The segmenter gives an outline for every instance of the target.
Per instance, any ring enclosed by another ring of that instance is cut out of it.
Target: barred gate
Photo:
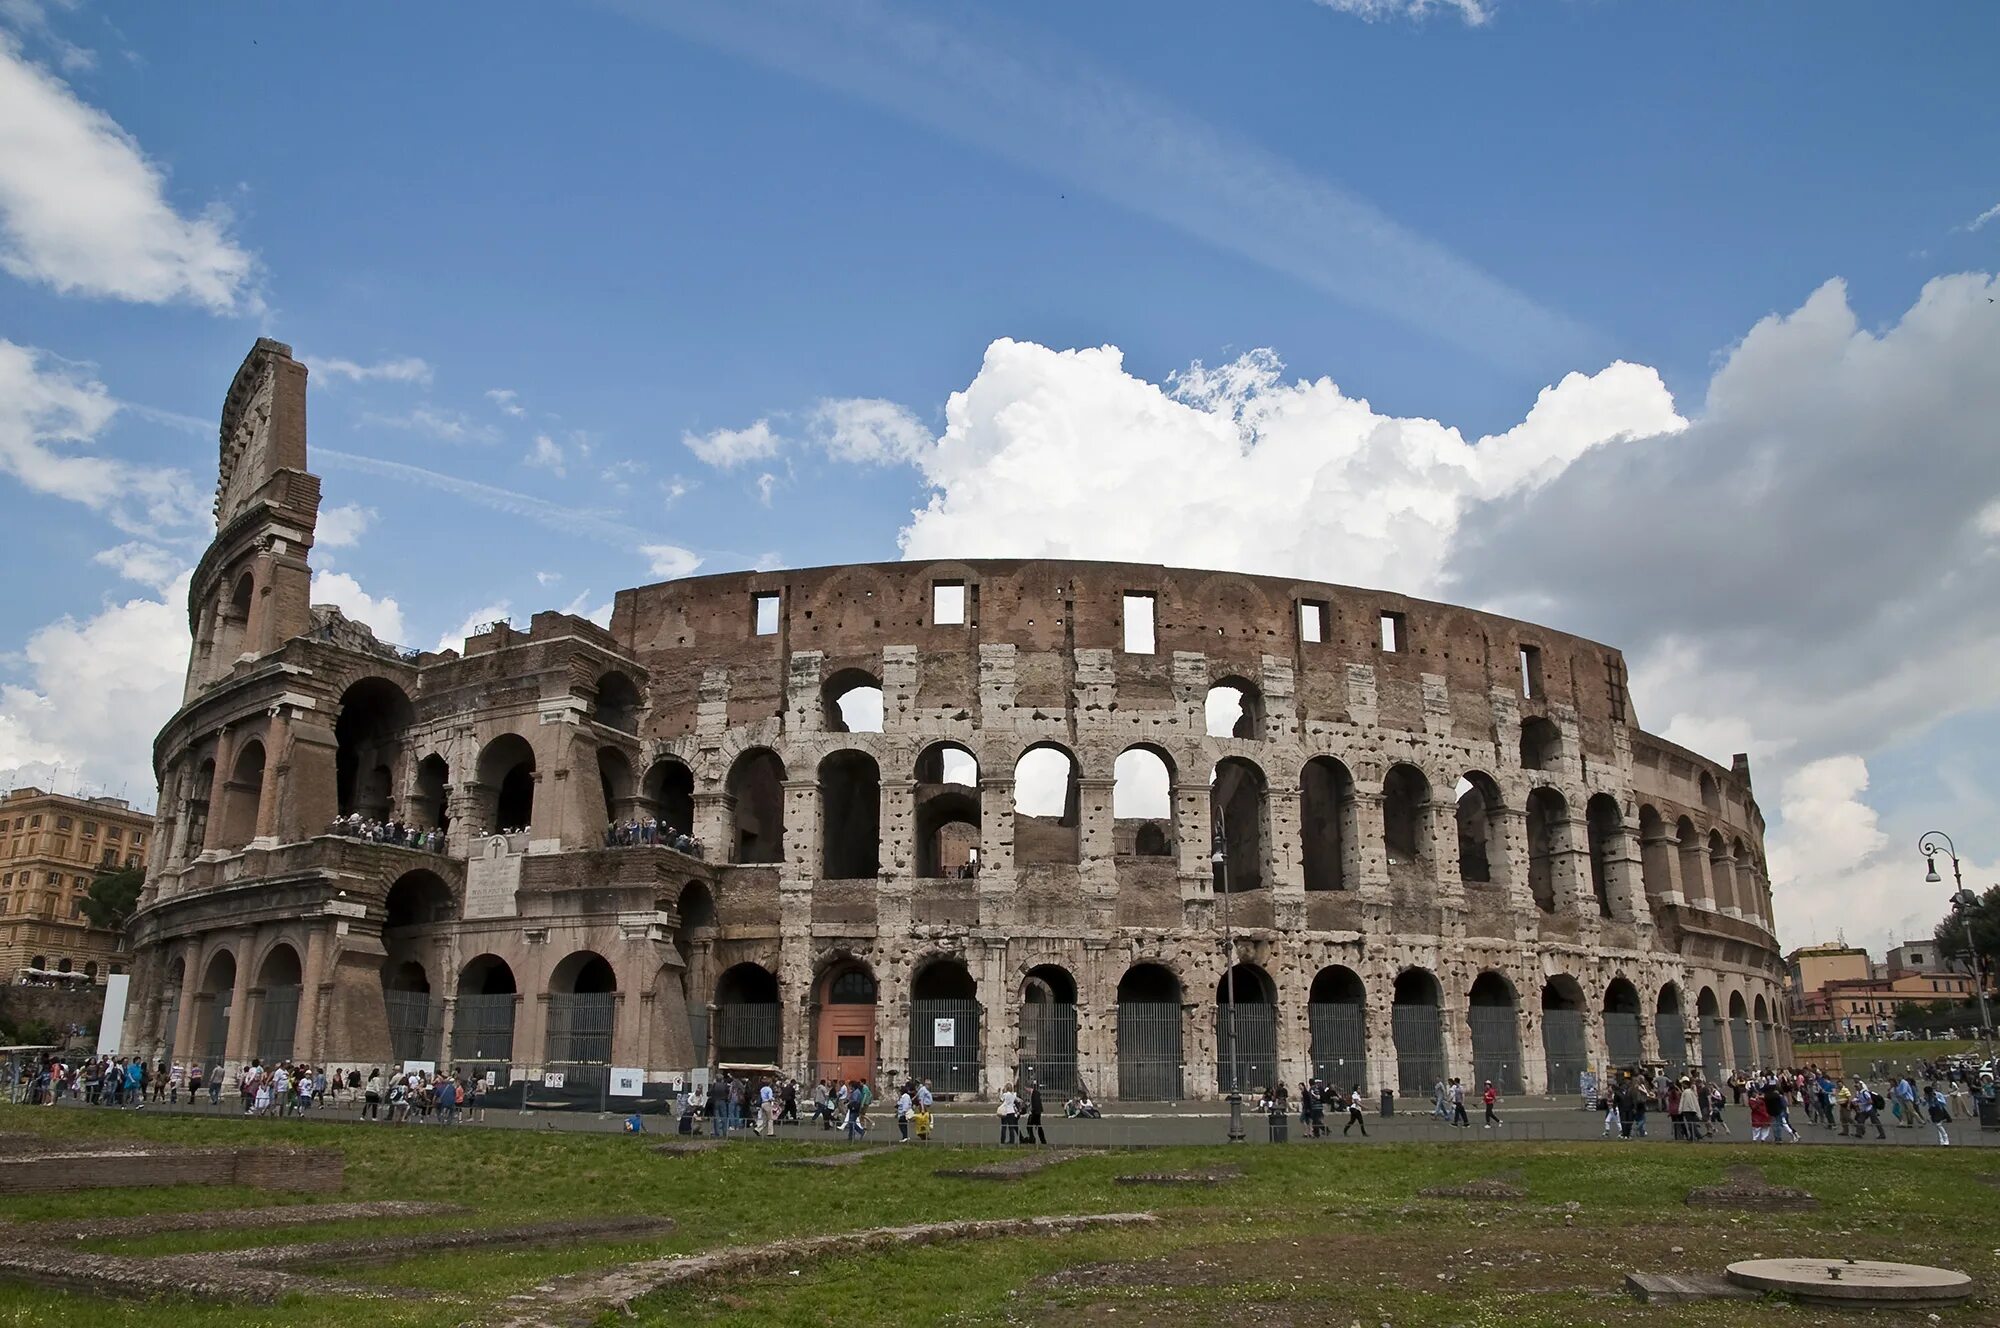
[[[1392,1006],[1392,1030],[1398,1065],[1398,1090],[1401,1095],[1427,1099],[1436,1080],[1444,1077],[1446,1065],[1442,1033],[1440,1007],[1434,1005],[1400,1004]]]
[[[1239,1002],[1235,1007],[1235,1080],[1231,1076],[1231,1054],[1230,1009],[1225,1003],[1216,1006],[1217,1033],[1217,1083],[1222,1092],[1253,1090],[1275,1084],[1278,1079],[1276,1044],[1276,1007],[1268,1004]]]
[[[232,992],[221,992],[209,1001],[208,1017],[198,1033],[203,1042],[203,1058],[211,1066],[222,1063],[226,1055],[228,1031],[231,1020]]]
[[[392,1059],[398,1065],[411,1060],[437,1062],[442,1058],[442,1001],[431,996],[428,992],[389,990],[385,994]]]
[[[176,1038],[183,996],[178,991],[167,1009],[165,1022],[162,1032],[163,1049],[160,1059],[171,1062],[174,1058]]]
[[[1603,1014],[1607,1053],[1613,1066],[1636,1067],[1643,1061],[1643,1048],[1639,1017],[1636,1013],[1609,1011]]]
[[[255,1031],[255,1055],[267,1065],[290,1060],[293,1054],[299,1001],[301,989],[296,986],[270,986],[265,989],[257,1004],[257,1025]]]
[[[1755,1031],[1757,1066],[1762,1067],[1772,1067],[1778,1062],[1772,1027],[1768,1022],[1755,1023]]]
[[[1748,1020],[1731,1018],[1729,1022],[1731,1049],[1735,1059],[1733,1069],[1747,1071],[1754,1068]]]
[[[690,1009],[687,1014],[688,1024],[694,1056],[692,1067],[706,1066],[709,1062],[710,1017],[706,1009]]]
[[[1552,1094],[1563,1094],[1573,1091],[1588,1063],[1585,1014],[1582,1010],[1544,1009],[1542,1019],[1545,1059],[1546,1091]]]
[[[510,1065],[512,1061],[517,998],[514,993],[462,995],[455,1002],[451,1043],[452,1061],[462,1064]]]
[[[1520,1026],[1519,1007],[1514,1005],[1477,1005],[1468,1007],[1468,1024],[1473,1056],[1473,1082],[1479,1085],[1490,1079],[1503,1094],[1518,1094],[1525,1091],[1519,1030]]]
[[[600,993],[573,993],[550,995],[547,1006],[547,1039],[545,1060],[552,1065],[609,1064],[617,997],[615,992]]]
[[[716,1047],[716,1059],[718,1064],[777,1064],[780,1051],[780,1007],[775,1003],[728,1003],[717,1006],[713,1021],[713,1035]]]
[[[1308,1006],[1313,1076],[1346,1090],[1359,1083],[1365,1092],[1367,1085],[1366,1035],[1365,1008],[1359,1003],[1315,1003]]]
[[[1700,1018],[1700,1037],[1702,1060],[1702,1069],[1704,1076],[1712,1081],[1722,1077],[1723,1041],[1723,1020],[1718,1016]]]
[[[911,1001],[910,1072],[918,1080],[929,1079],[936,1091],[954,1093],[975,1093],[979,1090],[981,1006],[973,1000],[954,999],[946,1000],[915,1000]]]
[[[1662,1012],[1656,1015],[1656,1029],[1660,1045],[1660,1055],[1669,1074],[1678,1075],[1686,1070],[1686,1034],[1685,1021],[1679,1012]]]
[[[1120,1100],[1132,1101],[1173,1101],[1183,1097],[1182,1007],[1176,1002],[1121,1002],[1118,1006],[1117,1044]]]
[[[1072,1003],[1028,1002],[1020,1010],[1020,1052],[1017,1082],[1038,1081],[1067,1095],[1081,1086],[1077,1050],[1077,1007]]]

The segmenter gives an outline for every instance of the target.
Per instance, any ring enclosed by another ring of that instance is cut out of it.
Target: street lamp
[[[1991,1037],[1993,1027],[1982,971],[1972,929],[1971,909],[1977,904],[1977,897],[1963,885],[1961,865],[1952,840],[1944,832],[1930,831],[1920,838],[1919,850],[1927,862],[1926,882],[1934,884],[1942,881],[1934,859],[1941,850],[1951,859],[1955,889],[1951,901],[1960,914],[1965,927],[1969,962],[1979,999],[1981,1013],[1982,1037]]]
[[[1218,818],[1211,860],[1217,870],[1222,901],[1223,948],[1225,961],[1225,993],[1229,1048],[1230,1090],[1226,1099],[1229,1105],[1228,1141],[1234,1143],[1243,1142],[1246,1137],[1242,1116],[1234,973],[1235,954],[1231,924],[1224,823]]]

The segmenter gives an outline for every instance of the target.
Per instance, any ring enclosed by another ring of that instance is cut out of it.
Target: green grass
[[[1877,1060],[1893,1065],[1913,1065],[1918,1061],[1979,1052],[1979,1043],[1969,1039],[1923,1040],[1899,1042],[1863,1040],[1827,1043],[1797,1043],[1793,1045],[1793,1065],[1817,1064],[1824,1066],[1838,1059],[1851,1070],[1864,1069]]]
[[[2000,1174],[2000,1153],[1959,1150],[1585,1144],[1433,1144],[1175,1149],[1090,1155],[1007,1185],[942,1179],[933,1169],[994,1158],[998,1148],[904,1148],[852,1168],[821,1170],[772,1166],[813,1146],[779,1142],[670,1158],[619,1134],[376,1127],[0,1108],[0,1130],[196,1144],[251,1142],[339,1146],[348,1158],[341,1193],[290,1197],[235,1189],[99,1190],[11,1202],[4,1214],[20,1222],[244,1207],[284,1202],[397,1199],[457,1202],[467,1215],[253,1231],[161,1234],[93,1243],[106,1252],[148,1255],[614,1213],[672,1215],[680,1225],[664,1239],[424,1256],[343,1278],[441,1293],[448,1302],[313,1303],[316,1317],[435,1328],[475,1319],[501,1299],[554,1275],[670,1253],[911,1222],[1147,1209],[1164,1217],[1156,1228],[930,1247],[823,1261],[777,1275],[654,1295],[636,1307],[644,1323],[1002,1322],[1113,1316],[1114,1324],[1230,1322],[1253,1307],[1311,1322],[1544,1324],[1618,1322],[1628,1302],[1599,1300],[1631,1266],[1619,1249],[1641,1235],[1660,1246],[1643,1257],[1710,1268],[1739,1253],[1816,1249],[1864,1257],[1927,1257],[1991,1279],[1999,1269],[2000,1191],[1968,1180]],[[0,1284],[0,1328],[68,1322],[153,1328],[230,1328],[297,1323],[302,1308],[113,1303]],[[1747,1214],[1690,1210],[1681,1203],[1689,1186],[1719,1179],[1728,1165],[1753,1158],[1775,1183],[1799,1185],[1820,1197],[1818,1212]],[[1245,1178],[1216,1190],[1115,1186],[1119,1173],[1222,1163],[1242,1164]],[[1529,1198],[1506,1204],[1417,1199],[1419,1187],[1512,1172]],[[1132,1285],[1043,1284],[1061,1269],[1106,1262],[1142,1266]],[[1224,1269],[1208,1282],[1177,1284],[1183,1265]],[[1489,1246],[1505,1255],[1490,1270],[1461,1252]],[[1676,1323],[1722,1323],[1725,1316],[1675,1312]],[[1946,1321],[1991,1322],[1992,1303]],[[1167,1254],[1168,1285],[1142,1271]]]

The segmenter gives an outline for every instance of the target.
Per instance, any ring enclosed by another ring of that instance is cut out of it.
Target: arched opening
[[[384,935],[408,928],[452,921],[457,912],[450,888],[434,873],[421,869],[403,873],[392,886],[385,899]]]
[[[507,962],[492,954],[480,954],[465,965],[460,971],[454,1008],[452,1039],[452,1060],[483,1073],[484,1068],[498,1068],[503,1075],[512,1060],[518,989],[515,976]]]
[[[1697,1012],[1703,1076],[1713,1081],[1725,1077],[1727,1072],[1724,1063],[1724,1022],[1719,1002],[1712,988],[1702,987],[1697,998]]]
[[[935,959],[919,968],[912,981],[910,1011],[910,1072],[914,1078],[930,1082],[937,1092],[976,1093],[979,1089],[981,1008],[978,1001],[976,983],[963,962],[954,958]]]
[[[1346,860],[1348,846],[1356,842],[1356,805],[1354,780],[1346,766],[1330,756],[1318,756],[1307,762],[1301,772],[1300,827],[1305,889],[1309,891],[1330,891],[1351,888],[1356,878]]]
[[[1568,850],[1570,836],[1567,803],[1561,794],[1550,788],[1542,787],[1530,791],[1526,808],[1526,829],[1529,851],[1529,885],[1537,907],[1545,913],[1553,913],[1556,907],[1556,884],[1559,861]]]
[[[837,671],[822,686],[823,723],[828,732],[879,733],[884,729],[884,693],[879,679],[864,670],[851,668]]]
[[[1456,821],[1460,880],[1470,883],[1492,883],[1495,878],[1495,865],[1505,859],[1504,805],[1498,785],[1489,775],[1475,771],[1462,776],[1456,789]]]
[[[58,961],[57,970],[59,974],[68,974],[72,971],[73,965],[73,961],[68,957],[64,957]]]
[[[1529,770],[1552,770],[1558,765],[1562,754],[1561,732],[1553,722],[1543,717],[1531,717],[1522,721],[1519,747],[1521,768]]]
[[[777,756],[767,748],[750,749],[735,760],[725,785],[733,804],[734,862],[741,864],[778,863],[784,861],[784,794],[785,768]]]
[[[1612,885],[1616,859],[1622,855],[1624,834],[1622,814],[1615,798],[1605,793],[1591,795],[1586,805],[1586,832],[1592,887],[1599,915],[1608,918],[1612,916]]]
[[[210,819],[210,797],[216,773],[216,763],[212,756],[204,759],[198,765],[186,806],[186,818],[188,829],[186,841],[186,856],[191,858],[203,852],[206,846]]]
[[[1757,867],[1743,840],[1739,837],[1731,841],[1731,862],[1736,906],[1745,918],[1755,921],[1763,917],[1760,882]]]
[[[1426,969],[1410,968],[1399,973],[1395,982],[1392,1007],[1392,1035],[1397,1057],[1398,1092],[1405,1097],[1427,1097],[1445,1074],[1445,1059],[1441,1015],[1441,988],[1435,976]]]
[[[716,933],[717,913],[713,897],[706,885],[699,881],[691,881],[682,888],[674,904],[676,922],[672,943],[681,962],[679,971],[695,1064],[707,1065],[710,1049],[710,1020],[707,995],[712,989],[710,954]]]
[[[1755,1063],[1760,1069],[1772,1066],[1778,1060],[1773,1053],[1769,1020],[1769,1011],[1764,996],[1760,994],[1754,998],[1752,1015],[1753,1021]]]
[[[869,966],[850,956],[829,964],[815,986],[815,1076],[836,1083],[874,1080],[877,1060],[876,1027],[878,993],[876,980]]]
[[[449,765],[441,755],[431,754],[417,764],[412,816],[418,825],[441,830],[449,830]]]
[[[1117,988],[1117,1046],[1119,1082],[1118,1091],[1121,1100],[1174,1101],[1183,1097],[1183,1069],[1182,986],[1172,971],[1157,963],[1138,963],[1127,969]]]
[[[1217,762],[1211,777],[1211,820],[1215,842],[1226,860],[1212,865],[1214,888],[1221,893],[1242,893],[1263,888],[1268,882],[1266,859],[1268,803],[1265,775],[1255,764],[1236,756]]]
[[[1722,809],[1722,804],[1718,782],[1710,772],[1704,770],[1699,773],[1699,795],[1702,806],[1710,813],[1719,814]]]
[[[1705,908],[1710,907],[1711,898],[1707,886],[1707,862],[1697,830],[1691,819],[1685,816],[1678,819],[1676,830],[1677,844],[1680,857],[1683,895],[1688,905]]]
[[[1271,979],[1260,966],[1250,963],[1237,963],[1217,983],[1215,1007],[1218,1087],[1225,1093],[1272,1086],[1279,1078],[1276,1045],[1276,991]],[[1233,1035],[1230,992],[1233,986]]]
[[[94,982],[98,972],[98,964],[94,961],[86,961],[83,971],[86,977]],[[1759,1000],[1760,1010],[1760,1023],[1762,999],[1760,996]]]
[[[1643,1041],[1640,1020],[1641,1007],[1638,992],[1631,982],[1622,977],[1616,977],[1606,987],[1602,1010],[1607,1055],[1610,1064],[1606,1069],[1619,1068],[1637,1070],[1643,1062]]]
[[[610,1063],[618,996],[616,974],[610,962],[594,951],[580,950],[568,954],[551,972],[546,1005],[547,1032],[545,1062],[558,1067],[604,1067]],[[596,1078],[587,1071],[584,1077],[594,1083]]]
[[[46,956],[38,954],[32,957],[30,966],[37,971],[41,971],[46,970],[47,964]]]
[[[821,876],[826,879],[861,879],[877,877],[880,869],[879,837],[880,775],[876,760],[865,752],[847,750],[830,754],[820,762],[818,777],[821,806]]]
[[[738,963],[723,973],[716,986],[714,1039],[716,1063],[723,1065],[776,1065],[780,1054],[780,1007],[777,977],[758,963]]]
[[[335,725],[337,802],[340,815],[358,814],[372,820],[390,820],[393,808],[393,770],[401,750],[401,736],[414,721],[414,708],[403,688],[385,678],[371,677],[357,681],[344,691]]]
[[[267,952],[257,972],[257,1013],[254,1054],[268,1065],[293,1058],[299,1001],[302,984],[302,966],[298,954],[290,945],[280,943]]]
[[[1077,988],[1073,976],[1062,966],[1044,965],[1030,969],[1020,988],[1017,1084],[1041,1083],[1066,1096],[1081,1087],[1077,1051]]]
[[[1727,844],[1719,831],[1711,830],[1708,845],[1711,897],[1715,911],[1726,911],[1736,907],[1734,884],[1734,867]]]
[[[1640,833],[1642,886],[1649,904],[1660,906],[1672,889],[1672,874],[1671,841],[1661,814],[1650,803],[1640,806]]]
[[[1337,1088],[1366,1089],[1367,1077],[1365,989],[1357,974],[1344,966],[1330,966],[1319,970],[1310,989],[1308,1009],[1311,1058],[1314,1076]]]
[[[690,768],[676,759],[666,758],[654,762],[645,775],[642,787],[642,801],[659,823],[670,831],[692,835],[694,827],[694,777]]]
[[[1758,1068],[1755,1063],[1747,1007],[1741,992],[1734,992],[1730,994],[1728,1010],[1730,1052],[1733,1057],[1732,1070],[1748,1073]]]
[[[642,698],[633,680],[622,671],[610,671],[601,676],[595,684],[591,715],[598,724],[622,732],[637,734]]]
[[[644,814],[635,797],[636,783],[630,760],[621,749],[610,746],[599,746],[597,753],[600,796],[604,808],[603,819],[606,823],[619,823],[637,820]]]
[[[537,779],[535,753],[529,742],[518,734],[508,733],[496,738],[485,747],[477,761],[477,779],[482,791],[482,814],[485,823],[478,830],[495,833],[516,831],[532,827]]]
[[[969,749],[955,743],[934,743],[920,752],[915,768],[916,876],[926,879],[970,878],[976,873],[981,832],[981,799],[977,761]]]
[[[218,847],[232,849],[244,847],[256,836],[259,809],[265,774],[266,754],[262,741],[251,739],[237,751],[229,780],[224,785],[223,808]]]
[[[1430,783],[1421,771],[1406,763],[1390,767],[1383,784],[1383,829],[1391,882],[1428,880],[1434,871],[1429,819]]]
[[[1473,1055],[1473,1076],[1475,1089],[1490,1079],[1503,1094],[1524,1092],[1520,1044],[1518,995],[1512,983],[1504,975],[1490,970],[1480,973],[1468,991],[1468,1023]],[[1467,1097],[1477,1097],[1476,1092],[1468,1092]]]
[[[1572,1092],[1580,1082],[1580,1075],[1589,1063],[1586,1035],[1586,1016],[1582,991],[1574,979],[1562,974],[1545,981],[1541,996],[1546,1085],[1550,1093]]]
[[[1659,1045],[1659,1055],[1669,1073],[1677,1075],[1688,1068],[1686,1027],[1680,990],[1673,982],[1663,985],[1657,996],[1654,1023]]]
[[[199,999],[203,1007],[196,1031],[198,1053],[211,1067],[220,1064],[226,1056],[236,971],[234,956],[226,950],[217,953],[211,958],[202,979]],[[34,967],[43,968],[45,960],[37,955]]]
[[[1024,753],[1015,766],[1013,857],[1016,866],[1078,863],[1080,856],[1080,770],[1072,753],[1056,744],[1036,744]]]
[[[439,1061],[442,1048],[443,1005],[441,996],[434,994],[419,957],[424,941],[419,929],[453,921],[458,913],[450,889],[436,874],[419,869],[400,876],[386,896],[382,937],[386,953],[384,965],[384,995],[393,1061],[399,1064],[408,1061]]]
[[[1213,738],[1232,738],[1261,741],[1265,733],[1265,709],[1261,692],[1255,684],[1242,677],[1230,676],[1217,681],[1207,692],[1205,700],[1205,721],[1206,735]]]
[[[1161,751],[1147,746],[1134,746],[1120,753],[1114,762],[1113,807],[1113,839],[1115,851],[1119,856],[1172,857],[1176,840],[1172,800],[1173,766]]]

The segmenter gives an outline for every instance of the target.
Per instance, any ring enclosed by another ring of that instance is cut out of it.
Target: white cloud
[[[312,382],[319,386],[328,386],[336,378],[356,382],[375,381],[429,385],[433,378],[433,368],[424,360],[417,357],[404,357],[365,364],[342,358],[307,360]]]
[[[184,573],[156,599],[140,598],[112,604],[82,622],[66,616],[34,632],[21,655],[29,674],[26,683],[0,686],[0,783],[45,776],[46,769],[59,763],[65,772],[80,771],[85,782],[115,792],[122,786],[133,802],[150,805],[155,780],[151,765],[151,738],[180,705],[189,643],[186,609],[189,575]]]
[[[186,560],[158,546],[138,541],[131,541],[99,552],[92,559],[95,564],[111,568],[124,578],[135,581],[162,592],[187,571]]]
[[[584,617],[597,625],[608,629],[615,602],[608,600],[594,607],[590,606],[589,601],[590,591],[586,589],[574,597],[561,611],[566,614]]]
[[[538,585],[546,588],[559,582],[562,578],[560,573],[545,571],[537,571],[535,575]]]
[[[86,72],[96,67],[97,59],[95,52],[71,42],[57,31],[49,19],[46,5],[36,0],[0,0],[0,22],[34,41],[47,45],[55,54],[64,72]],[[57,5],[65,10],[76,8],[80,0],[53,0]]]
[[[441,441],[453,443],[489,443],[499,440],[499,432],[493,426],[473,420],[460,411],[442,409],[426,404],[399,415],[387,415],[370,412],[362,416],[364,424],[419,433]]]
[[[662,579],[674,579],[690,575],[701,565],[702,558],[687,549],[668,544],[649,544],[640,546],[638,552],[647,559],[650,573]]]
[[[1440,10],[1456,13],[1468,26],[1482,26],[1491,20],[1494,11],[1488,0],[1314,0],[1317,4],[1334,11],[1354,16],[1370,22],[1404,18],[1421,20]]]
[[[483,606],[471,612],[455,630],[447,631],[440,638],[434,650],[441,652],[448,650],[458,651],[463,649],[465,639],[478,633],[494,622],[511,619],[511,601],[501,600]]]
[[[1959,229],[1970,232],[1979,230],[1989,223],[2000,218],[2000,203],[1996,203]]]
[[[665,502],[670,505],[685,496],[694,486],[680,476],[676,476],[660,481],[660,488]]]
[[[490,389],[484,393],[486,398],[494,403],[498,409],[508,416],[517,418],[524,417],[527,412],[517,401],[518,393],[511,389]]]
[[[334,604],[350,619],[368,625],[379,641],[402,644],[405,638],[406,624],[401,607],[395,599],[386,596],[378,598],[367,593],[353,576],[342,572],[318,571],[311,578],[309,597],[311,604]]]
[[[749,461],[776,455],[784,442],[771,428],[767,419],[759,419],[748,427],[741,429],[718,429],[706,434],[684,432],[682,442],[700,460],[709,465],[727,469]]]
[[[868,398],[848,398],[820,400],[809,421],[814,439],[836,460],[865,464],[916,463],[935,442],[930,432],[907,408],[888,400]]]
[[[611,491],[620,494],[630,493],[633,480],[645,473],[646,468],[643,462],[632,459],[622,459],[605,466],[599,473],[599,481]]]
[[[761,505],[767,507],[771,506],[774,491],[778,482],[778,478],[774,473],[766,472],[760,474],[756,479],[754,487]]]
[[[182,471],[142,466],[78,450],[93,445],[119,409],[103,385],[68,367],[49,364],[44,352],[0,339],[0,472],[13,476],[32,491],[76,502],[101,514],[127,534],[146,535],[205,524],[209,519],[209,501]]]
[[[315,547],[342,548],[355,546],[376,518],[376,510],[355,504],[348,504],[323,510],[319,513],[315,533]]]
[[[559,478],[565,475],[565,456],[561,447],[545,434],[539,434],[534,439],[532,449],[522,458],[522,464],[532,468],[547,469]]]
[[[0,33],[0,268],[23,280],[45,284],[58,291],[155,304],[186,301],[218,313],[259,310],[262,305],[253,288],[254,260],[230,235],[231,216],[215,205],[199,216],[183,217],[167,199],[165,173],[145,156],[137,142],[103,112],[82,102],[65,83],[28,61],[13,38]]]

